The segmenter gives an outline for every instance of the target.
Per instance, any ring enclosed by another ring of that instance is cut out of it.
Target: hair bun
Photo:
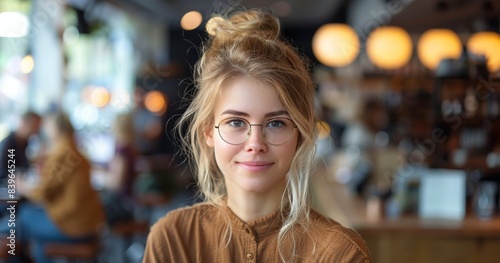
[[[279,37],[280,31],[280,24],[277,18],[269,13],[258,10],[247,10],[249,11],[238,12],[233,14],[227,19],[220,19],[215,21],[216,25],[214,29],[214,35],[212,36],[213,44],[221,44],[229,40],[235,40],[242,36],[254,35],[263,37],[269,39],[275,39]]]

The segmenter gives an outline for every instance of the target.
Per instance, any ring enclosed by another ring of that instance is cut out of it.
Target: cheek
[[[239,152],[240,148],[240,147],[233,145],[228,144],[220,139],[221,138],[214,138],[213,143],[213,148],[216,159],[219,166],[224,164],[227,162],[231,161],[235,155]]]

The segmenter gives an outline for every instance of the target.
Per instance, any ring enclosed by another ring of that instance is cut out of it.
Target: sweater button
[[[247,253],[247,255],[246,255],[248,260],[253,260],[254,256],[253,253]]]

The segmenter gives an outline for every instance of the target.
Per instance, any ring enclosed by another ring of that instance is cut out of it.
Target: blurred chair
[[[134,198],[136,204],[135,215],[133,219],[118,222],[109,227],[104,237],[104,249],[106,252],[106,256],[112,257],[112,260],[104,260],[104,262],[112,262],[129,263],[142,262],[143,255],[146,241],[152,222],[151,218],[152,210],[157,206],[166,204],[170,201],[169,197],[163,194],[153,193],[146,193]]]
[[[100,224],[96,230],[94,237],[93,237],[86,241],[72,243],[70,242],[50,242],[45,245],[44,250],[47,257],[54,259],[58,259],[63,260],[67,263],[88,262],[101,262],[100,259],[101,253],[103,250],[102,239],[107,231],[107,226],[104,224]]]
[[[56,259],[64,259],[67,263],[76,262],[99,262],[99,256],[101,249],[99,237],[97,237],[86,242],[76,243],[49,243],[45,246],[44,250],[47,257]]]

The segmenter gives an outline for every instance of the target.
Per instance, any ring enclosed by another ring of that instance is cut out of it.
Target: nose
[[[249,136],[245,143],[245,147],[246,151],[264,152],[267,151],[267,143],[263,135],[262,130],[262,126],[260,125],[252,125],[251,127]]]

